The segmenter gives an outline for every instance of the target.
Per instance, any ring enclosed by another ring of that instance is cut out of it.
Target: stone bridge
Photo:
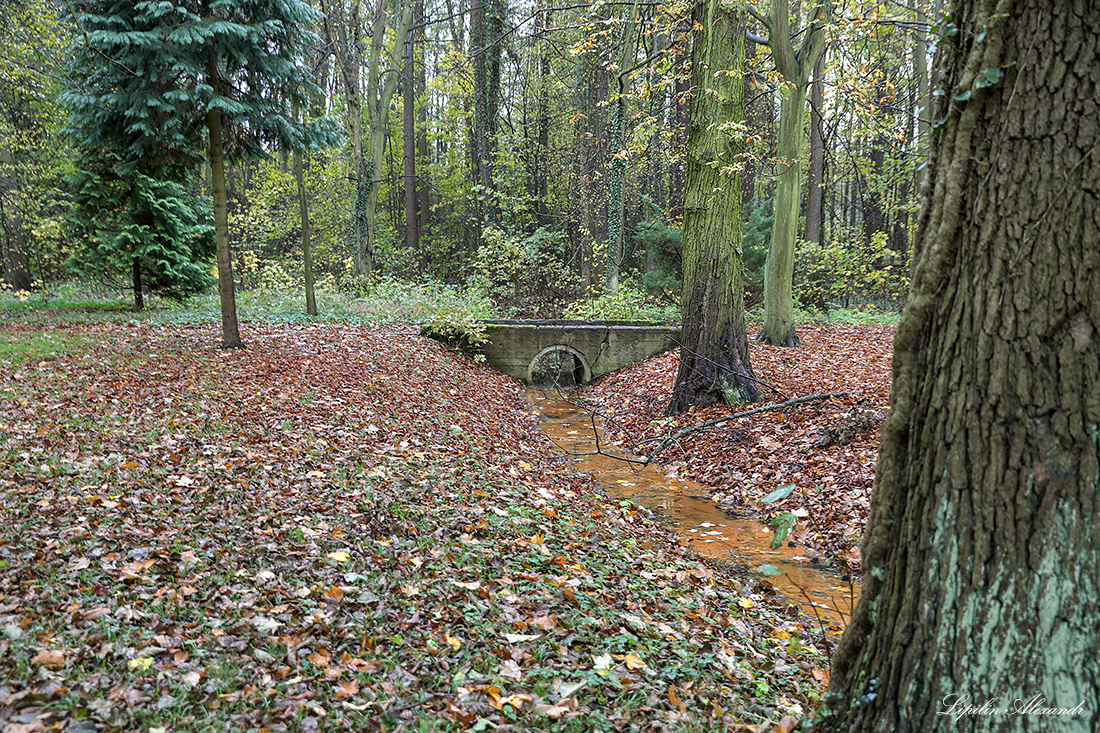
[[[528,383],[582,384],[631,364],[676,347],[680,337],[680,329],[629,321],[527,320],[484,320],[488,342],[484,347],[485,360],[501,371]]]

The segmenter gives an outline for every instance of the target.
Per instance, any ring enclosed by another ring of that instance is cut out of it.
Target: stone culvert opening
[[[592,377],[591,367],[583,355],[578,350],[566,345],[553,345],[542,349],[531,361],[528,368],[528,384],[544,387],[556,387],[571,388],[591,381]]]

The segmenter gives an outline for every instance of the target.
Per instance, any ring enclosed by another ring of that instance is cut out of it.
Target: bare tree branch
[[[728,415],[690,427],[684,428],[661,441],[644,462],[646,464],[650,463],[658,454],[670,445],[689,435],[702,431],[721,423],[740,418],[760,413],[779,409],[806,402],[823,400],[848,395],[847,391],[809,395],[792,399],[782,402]],[[641,444],[652,442],[658,439],[651,439]]]

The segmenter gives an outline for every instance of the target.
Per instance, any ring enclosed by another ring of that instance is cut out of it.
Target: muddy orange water
[[[669,476],[656,466],[642,466],[616,459],[626,455],[604,441],[598,418],[594,424],[591,414],[569,400],[569,395],[531,388],[527,398],[546,433],[564,452],[571,454],[578,468],[593,475],[615,498],[628,499],[658,512],[698,551],[722,560],[745,564],[755,569],[764,563],[778,568],[783,574],[766,577],[778,593],[801,607],[812,624],[817,618],[835,634],[841,631],[858,596],[860,586],[841,581],[840,577],[819,571],[811,565],[812,555],[804,550],[783,546],[774,550],[769,547],[774,531],[754,519],[732,517],[710,500],[707,486]]]

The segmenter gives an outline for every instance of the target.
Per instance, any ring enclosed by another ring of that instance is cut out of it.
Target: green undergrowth
[[[805,308],[795,308],[793,317],[797,328],[799,324],[814,325],[869,325],[896,326],[900,320],[901,314],[900,309],[882,308],[872,304],[866,304],[857,306],[841,307],[832,307],[826,310],[809,307]],[[761,307],[747,312],[746,317],[750,327],[760,327],[764,319],[764,312]]]
[[[25,364],[85,352],[90,346],[87,338],[60,332],[31,332],[20,334],[7,334],[0,342],[0,366],[11,368],[19,368]]]
[[[609,500],[542,439],[515,382],[422,338],[314,324],[248,328],[245,352],[212,349],[212,330],[147,324],[69,327],[65,331],[0,328],[3,341],[32,356],[0,374],[0,698],[0,725],[37,725],[43,730],[116,731],[742,730],[801,716],[820,700],[817,677],[827,665],[819,640],[771,609],[756,580],[692,553],[639,506]]]
[[[499,313],[485,295],[476,289],[463,289],[432,282],[416,283],[383,277],[369,279],[357,279],[340,287],[323,280],[316,289],[317,316],[306,314],[304,292],[300,284],[293,281],[259,285],[236,293],[238,319],[242,322],[297,325],[316,323],[341,323],[366,326],[385,326],[418,325],[440,320],[465,321],[498,317]],[[0,291],[0,322],[19,322],[50,326],[78,323],[107,323],[182,326],[219,322],[221,317],[218,293],[212,291],[181,301],[146,294],[144,311],[134,312],[132,295],[100,286],[61,283],[30,292],[15,293]]]

